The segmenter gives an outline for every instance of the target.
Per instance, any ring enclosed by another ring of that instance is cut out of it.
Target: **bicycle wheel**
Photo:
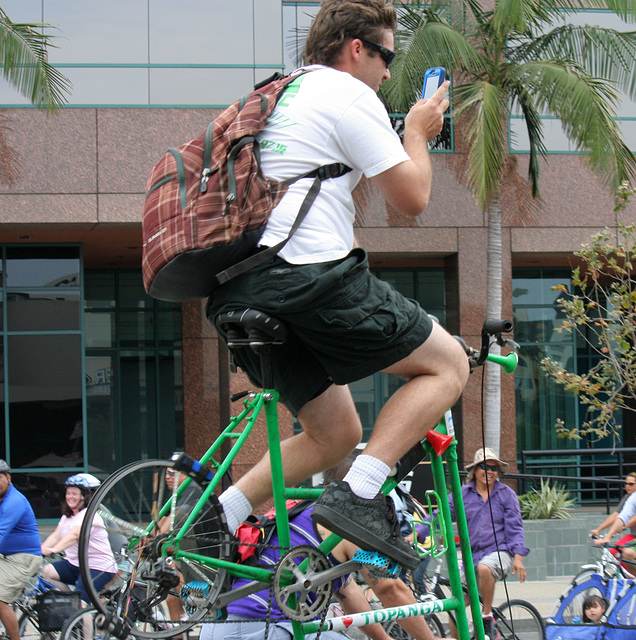
[[[91,600],[98,611],[97,625],[118,636],[127,631],[138,637],[167,638],[182,634],[203,619],[214,619],[218,612],[213,610],[213,604],[222,588],[226,571],[209,567],[213,559],[231,560],[231,539],[227,531],[223,511],[214,494],[206,501],[178,543],[174,537],[195,510],[195,506],[203,491],[194,481],[180,487],[178,482],[166,481],[168,471],[172,472],[169,461],[148,460],[133,463],[112,474],[96,492],[87,509],[80,534],[79,553],[81,573]],[[93,584],[88,566],[90,534],[93,526],[105,526],[111,540],[116,539],[121,550],[118,596],[103,600]],[[184,558],[183,553],[196,554],[196,558]],[[165,507],[167,511],[161,518],[158,514]]]
[[[111,636],[106,632],[100,631],[95,624],[95,619],[97,612],[94,606],[80,610],[66,621],[60,633],[60,640],[96,640],[100,639],[107,640]]]
[[[502,640],[543,640],[544,636],[544,625],[543,620],[540,614],[534,606],[528,602],[523,600],[512,600],[492,609],[495,620],[497,629],[501,635]]]
[[[22,614],[18,618],[19,632],[21,640],[57,640],[60,635],[59,631],[40,632],[40,629],[38,617],[36,612],[32,610],[23,610]]]
[[[411,640],[412,637],[403,629],[397,621],[393,620],[386,627],[386,631],[388,635],[396,640]],[[441,638],[446,637],[445,629],[438,617],[434,614],[425,617],[428,626],[434,636]]]

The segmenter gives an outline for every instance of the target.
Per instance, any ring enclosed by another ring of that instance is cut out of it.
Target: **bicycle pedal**
[[[400,566],[397,562],[378,552],[358,549],[351,560],[362,564],[368,567],[372,574],[378,577],[397,578],[401,570]]]

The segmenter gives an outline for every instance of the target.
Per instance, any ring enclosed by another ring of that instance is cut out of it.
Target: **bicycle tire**
[[[20,639],[33,640],[39,639],[42,634],[39,630],[39,623],[36,616],[32,615],[28,611],[23,611],[18,620]]]
[[[108,640],[111,635],[98,630],[95,624],[94,619],[98,613],[94,606],[78,611],[65,622],[60,633],[60,640],[99,640],[97,639]],[[88,615],[91,619],[91,624],[85,628],[84,619]]]
[[[203,560],[185,559],[179,555],[181,551],[191,551],[203,557],[231,560],[231,543],[222,509],[214,493],[208,499],[179,544],[173,543],[174,534],[180,529],[192,512],[203,490],[193,480],[178,499],[166,485],[166,473],[171,467],[170,461],[146,460],[129,464],[107,478],[96,492],[87,509],[80,534],[79,547],[80,571],[89,596],[98,613],[96,624],[116,636],[128,631],[138,638],[168,638],[183,634],[194,625],[216,615],[212,606],[224,584],[226,571],[209,568]],[[127,565],[121,578],[119,596],[115,599],[102,599],[91,579],[88,558],[90,535],[93,524],[105,527],[110,537],[120,536],[122,559]],[[160,532],[154,516],[163,505],[170,505],[164,530]],[[195,582],[198,587],[185,589],[183,583]],[[176,606],[178,613],[170,613]]]
[[[535,606],[525,600],[511,600],[493,608],[493,613],[497,629],[501,635],[501,640],[544,640],[544,624],[543,619]]]
[[[386,625],[385,629],[387,634],[392,638],[396,640],[411,640],[412,636],[405,631],[395,619]],[[443,625],[435,614],[424,617],[433,635],[439,638],[446,638],[446,633]]]
[[[41,632],[39,626],[39,620],[35,611],[23,610],[21,615],[19,615],[18,621],[19,633],[21,640],[58,640],[60,633],[59,631]]]

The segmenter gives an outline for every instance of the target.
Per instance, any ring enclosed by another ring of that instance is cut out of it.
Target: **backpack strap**
[[[320,191],[323,180],[342,176],[351,171],[351,168],[341,163],[334,163],[329,165],[325,165],[294,178],[282,181],[289,185],[301,179],[314,177],[314,181],[304,199],[288,235],[284,240],[255,254],[219,273],[216,277],[218,283],[223,284],[254,267],[263,264],[278,253],[287,243],[300,226]]]

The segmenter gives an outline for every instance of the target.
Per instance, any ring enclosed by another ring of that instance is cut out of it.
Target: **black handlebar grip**
[[[482,331],[491,335],[498,335],[502,333],[508,333],[512,331],[513,327],[513,323],[509,320],[501,319],[487,318],[483,324]]]

